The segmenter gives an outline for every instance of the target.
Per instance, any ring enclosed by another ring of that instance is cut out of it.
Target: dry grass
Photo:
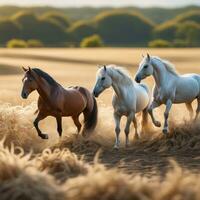
[[[37,136],[33,128],[32,122],[33,120],[33,114],[36,107],[35,103],[34,103],[30,105],[25,107],[19,106],[11,106],[8,104],[4,104],[0,106],[0,139],[5,138],[5,144],[9,146],[10,146],[12,142],[14,145],[21,147],[26,151],[30,151],[33,150],[37,151],[41,151],[40,147],[45,145],[44,141],[40,140]]]
[[[42,200],[44,199],[49,200],[53,200],[57,199],[60,200],[64,200],[64,195],[63,193],[56,184],[54,178],[47,174],[48,173],[38,171],[34,164],[34,161],[30,159],[30,155],[24,155],[23,150],[18,154],[14,154],[14,146],[9,150],[3,146],[3,141],[0,144],[0,186],[1,184],[0,190],[0,194],[1,200]]]
[[[154,183],[149,185],[149,180],[136,175],[132,176],[132,177],[119,171],[115,169],[108,170],[101,166],[95,165],[89,172],[86,176],[81,176],[74,179],[70,180],[65,184],[67,196],[67,199],[74,200],[82,199],[85,200],[99,199],[106,200],[115,200],[125,199],[129,200],[134,199],[153,199]]]
[[[150,152],[148,151],[155,152],[160,152],[158,153],[169,152],[167,153],[174,152],[178,153],[181,152],[189,152],[199,150],[200,144],[200,136],[199,134],[200,130],[200,126],[199,122],[188,121],[184,121],[178,125],[172,121],[171,120],[170,128],[170,132],[168,136],[163,135],[160,131],[156,131],[148,132],[149,137],[143,138],[142,139],[135,142],[135,146],[134,148],[139,151],[141,146],[143,147],[143,151]]]
[[[70,180],[65,184],[67,195],[67,199],[74,200],[82,199],[85,200],[99,199],[106,200],[116,200],[125,199],[130,200],[134,199],[155,200],[192,200],[190,199],[196,200],[200,198],[199,188],[200,184],[199,180],[199,176],[196,176],[187,171],[183,171],[175,162],[172,162],[172,169],[168,171],[165,178],[161,180],[159,176],[153,179],[142,177],[136,174],[134,174],[131,176],[123,173],[115,169],[108,170],[101,166],[96,169],[95,167],[85,176],[81,176],[74,179]]]
[[[187,200],[194,199],[199,199],[200,197],[199,189],[198,189],[200,186],[200,182],[196,180],[199,180],[199,176],[194,175],[192,174],[188,171],[184,171],[179,167],[175,164],[173,170],[168,172],[164,181],[161,182],[160,189],[161,189],[159,193],[156,194],[156,199],[161,200],[171,200],[182,199]]]
[[[83,175],[87,173],[88,171],[89,166],[81,160],[76,157],[78,156],[67,149],[65,149],[59,150],[61,149],[56,149],[52,151],[49,149],[45,149],[42,153],[42,154],[36,157],[36,161],[38,166],[39,171],[46,171],[50,174],[54,176],[59,181],[63,182],[70,178],[75,177],[79,175]]]
[[[96,69],[95,65],[103,63],[117,63],[128,67],[133,76],[143,53],[149,52],[153,55],[157,55],[169,59],[176,64],[179,71],[183,73],[190,72],[200,72],[200,64],[199,49],[162,50],[132,49],[57,49],[24,50],[8,50],[0,49],[1,60],[0,65],[0,103],[0,154],[0,200],[7,200],[84,200],[96,199],[107,200],[119,200],[123,199],[150,200],[200,200],[200,183],[199,169],[200,165],[200,124],[188,121],[188,114],[183,106],[174,106],[170,120],[170,134],[167,138],[163,136],[160,129],[155,129],[149,124],[151,128],[137,141],[133,141],[131,147],[127,149],[124,148],[124,134],[120,133],[122,141],[120,150],[116,151],[112,149],[114,141],[114,124],[112,115],[111,98],[112,93],[109,89],[98,99],[99,111],[99,120],[97,128],[92,137],[88,140],[76,135],[76,130],[71,120],[67,119],[63,120],[63,137],[60,141],[56,131],[55,119],[49,118],[40,124],[42,131],[47,132],[51,138],[46,142],[38,138],[32,123],[35,117],[33,114],[36,108],[37,93],[32,94],[28,101],[21,100],[20,95],[22,86],[21,82],[22,74],[18,74],[20,71],[18,66],[35,66],[40,67],[48,72],[62,84],[67,86],[76,85],[81,85],[91,89],[94,85]],[[155,114],[158,119],[163,119],[163,107]],[[14,66],[17,73],[12,75],[10,71]],[[146,83],[152,86],[152,79],[147,79]],[[124,118],[121,125],[124,126]],[[94,157],[98,151],[98,156]]]
[[[23,149],[19,154],[14,153],[14,146],[9,150],[4,146],[2,141],[0,144],[0,195],[2,200],[56,200],[77,200],[81,199],[86,200],[98,199],[107,200],[116,200],[125,199],[130,200],[134,199],[155,200],[192,200],[190,199],[197,200],[200,198],[199,186],[200,188],[200,179],[199,175],[195,175],[190,172],[179,167],[176,163],[171,161],[171,168],[164,177],[155,176],[150,178],[144,177],[136,173],[129,175],[118,169],[107,169],[103,165],[96,163],[93,165],[87,165],[84,161],[78,160],[76,156],[68,150],[61,151],[57,150],[53,152],[49,151],[45,151],[41,156],[33,158],[32,159],[30,154],[24,156]],[[56,172],[55,169],[61,170],[64,177],[68,173],[72,173],[73,177],[64,181],[62,176],[57,177],[61,182],[56,182],[54,178]],[[75,169],[79,169],[74,177],[74,170],[66,170],[68,167],[66,163],[72,163],[69,165]],[[55,158],[55,162],[51,162],[51,158]],[[84,168],[84,173],[79,173]],[[64,162],[66,155],[68,159]],[[58,158],[54,156],[58,154]],[[61,159],[63,163],[60,164]],[[39,160],[40,165],[37,164]],[[57,167],[58,161],[59,159],[59,163]],[[65,166],[63,168],[59,166]]]

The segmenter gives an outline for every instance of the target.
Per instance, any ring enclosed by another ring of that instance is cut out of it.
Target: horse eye
[[[147,69],[148,67],[148,65],[146,65],[145,64],[144,69]]]
[[[105,77],[102,77],[101,80],[104,81],[105,79]]]

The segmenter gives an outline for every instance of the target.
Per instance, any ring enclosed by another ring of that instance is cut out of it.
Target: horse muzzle
[[[21,96],[23,99],[27,99],[28,98],[28,94],[26,92],[22,92]]]
[[[100,94],[95,91],[93,91],[94,98],[95,96],[97,98],[99,95]]]
[[[141,77],[140,79],[137,75],[136,77],[135,80],[138,84],[139,83],[141,82]]]

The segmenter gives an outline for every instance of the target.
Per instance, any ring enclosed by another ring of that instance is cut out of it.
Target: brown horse
[[[43,139],[48,139],[48,135],[42,133],[38,126],[39,122],[44,119],[48,116],[52,116],[56,118],[57,122],[57,130],[60,137],[62,134],[62,116],[71,116],[75,125],[76,125],[79,134],[81,128],[81,124],[79,120],[79,116],[82,112],[84,116],[84,126],[82,132],[83,135],[86,136],[86,134],[92,131],[96,127],[98,110],[96,101],[92,94],[85,88],[81,87],[73,87],[65,89],[58,83],[49,75],[43,71],[37,68],[29,68],[27,69],[23,68],[25,75],[23,79],[23,88],[21,94],[22,98],[27,99],[30,93],[35,90],[39,93],[38,104],[38,114],[34,122],[34,125],[37,131],[39,136]]]

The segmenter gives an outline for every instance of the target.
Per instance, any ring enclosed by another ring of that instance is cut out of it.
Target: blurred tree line
[[[140,47],[149,45],[151,47],[195,47],[200,46],[200,10],[189,11],[163,23],[159,24],[145,17],[141,13],[125,10],[114,10],[110,11],[104,11],[92,18],[87,20],[83,20],[71,21],[66,15],[61,12],[50,11],[39,14],[29,11],[19,11],[15,14],[10,16],[1,17],[0,22],[0,46],[15,47],[40,47],[44,46],[49,47],[78,47],[117,46],[117,47],[126,46],[131,46]]]
[[[180,47],[187,47],[185,46],[193,47],[200,46],[200,12],[198,11],[192,11],[180,15],[178,16],[174,19],[166,22],[156,27],[153,31],[153,37],[163,39],[163,40],[168,41],[169,45]]]

